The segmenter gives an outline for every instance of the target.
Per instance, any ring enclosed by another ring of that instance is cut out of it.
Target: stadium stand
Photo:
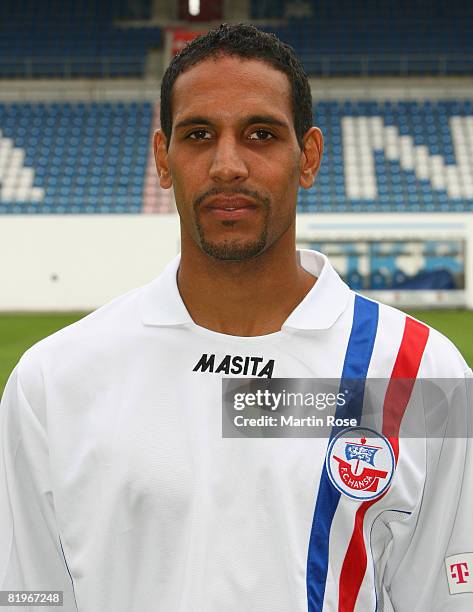
[[[432,212],[473,210],[473,103],[469,100],[456,100],[413,102],[407,101],[347,101],[323,101],[315,106],[315,123],[322,128],[326,142],[325,160],[313,190],[300,192],[299,209],[304,212],[399,211],[425,211]]]
[[[129,3],[112,0],[82,0],[78,1],[44,0],[40,2],[33,0],[4,0],[0,5],[0,76],[4,78],[25,77],[138,77],[143,75],[148,49],[161,46],[161,30],[157,27],[130,27],[130,20],[150,17],[149,2],[133,3],[135,11],[131,12]]]
[[[307,72],[312,75],[328,74],[333,75],[368,74],[386,75],[471,74],[473,67],[472,57],[473,41],[471,34],[473,23],[473,5],[463,0],[427,3],[423,0],[400,0],[385,2],[370,0],[359,2],[348,0],[294,0],[286,2],[282,0],[269,1],[251,0],[251,16],[256,19],[285,19],[285,25],[269,28],[294,47],[302,58]]]
[[[473,6],[464,0],[452,0],[447,3],[427,3],[421,0],[398,0],[388,3],[375,1],[355,2],[348,0],[251,0],[249,17],[265,29],[274,32],[294,47],[301,58],[309,75],[420,75],[471,74],[473,69],[472,52]],[[4,0],[0,5],[0,77],[137,77],[144,75],[146,57],[150,49],[164,47],[161,28],[153,24],[150,0],[73,0]]]
[[[314,188],[308,191],[301,190],[298,204],[300,212],[345,212],[360,211],[441,212],[473,210],[473,101],[467,100],[377,102],[345,100],[341,101],[321,101],[315,105],[314,115],[326,138],[325,158]],[[129,213],[170,211],[169,196],[157,188],[150,144],[152,131],[157,126],[158,108],[147,102],[96,103],[24,103],[0,104],[0,213],[49,213],[108,212]],[[150,201],[162,202],[153,208]]]
[[[0,105],[0,213],[23,213],[134,213],[141,212],[152,121],[152,104],[136,103],[57,103],[49,104],[35,103]]]

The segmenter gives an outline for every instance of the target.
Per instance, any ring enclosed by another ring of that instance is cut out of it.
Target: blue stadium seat
[[[0,6],[0,55],[11,60],[0,63],[0,75],[6,77],[25,76],[42,77],[63,76],[65,72],[72,76],[100,77],[105,76],[142,76],[145,58],[149,48],[161,44],[161,28],[152,25],[148,28],[116,27],[116,19],[148,19],[150,15],[150,0],[142,0],[138,3],[132,3],[121,0],[79,0],[73,3],[56,0],[46,0],[39,2],[32,0],[5,0]]]
[[[430,100],[420,103],[389,100],[383,103],[364,100],[325,100],[317,102],[314,114],[324,134],[326,145],[323,163],[313,189],[300,191],[298,205],[299,212],[417,211],[442,212],[473,210],[473,104],[460,100]],[[0,212],[36,213],[66,209],[94,211],[135,212],[141,210],[148,160],[153,105],[148,102],[128,102],[0,103],[0,129],[6,146],[13,147],[23,161],[7,171],[10,186],[3,192]],[[350,130],[359,120],[368,134],[367,144],[359,149],[350,149]],[[346,164],[355,164],[351,170]]]

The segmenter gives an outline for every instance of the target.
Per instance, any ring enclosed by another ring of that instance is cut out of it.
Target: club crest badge
[[[331,442],[326,457],[326,469],[332,483],[340,492],[352,499],[363,501],[372,500],[382,495],[389,488],[395,469],[395,461],[393,449],[388,439],[383,435],[369,428],[354,427],[342,430]]]

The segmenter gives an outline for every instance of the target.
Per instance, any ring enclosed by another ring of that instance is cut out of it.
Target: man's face
[[[301,151],[294,131],[291,97],[291,87],[287,76],[263,61],[226,56],[204,60],[180,75],[175,82],[172,95],[173,127],[167,150],[163,134],[159,131],[155,139],[156,158],[162,188],[173,186],[181,223],[183,247],[191,241],[212,257],[223,260],[245,260],[260,254],[294,226],[298,186],[311,186],[320,158],[322,143],[318,129],[319,147],[316,168],[307,172],[307,152]],[[309,149],[315,146],[312,137]]]

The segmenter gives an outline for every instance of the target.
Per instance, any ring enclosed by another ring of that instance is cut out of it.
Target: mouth
[[[253,214],[259,210],[259,205],[253,201],[247,198],[239,196],[237,197],[231,197],[217,196],[208,201],[203,208],[208,214],[221,219],[232,220],[236,220]]]

